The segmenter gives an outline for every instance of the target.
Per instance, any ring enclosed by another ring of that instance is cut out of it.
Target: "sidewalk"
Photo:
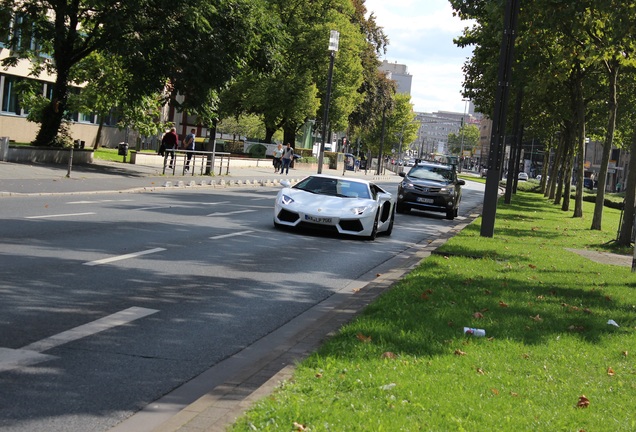
[[[216,175],[212,176],[188,175],[182,176],[162,175],[161,167],[147,166],[116,162],[97,160],[93,164],[73,166],[68,178],[68,167],[64,165],[23,164],[0,162],[0,197],[28,194],[40,195],[47,194],[97,193],[154,190],[179,186],[191,187],[192,184],[200,186],[204,181],[209,187],[217,185],[224,179],[226,183],[233,182],[261,182],[267,180],[271,182],[279,181],[285,178],[297,180],[316,172],[307,168],[290,169],[289,175],[275,174],[272,167],[259,167],[231,168],[229,175]],[[378,177],[370,171],[365,176],[364,171],[358,172],[347,171],[344,175],[372,180],[399,180],[398,176],[388,170],[385,175]],[[342,170],[323,170],[323,174],[334,175],[342,175]]]

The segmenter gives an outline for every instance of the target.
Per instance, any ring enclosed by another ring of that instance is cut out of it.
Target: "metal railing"
[[[163,165],[163,174],[172,171],[172,175],[177,175],[177,166],[180,167],[181,175],[185,175],[189,172],[193,177],[198,166],[200,176],[201,175],[214,173],[216,161],[219,160],[218,169],[218,174],[221,175],[225,165],[226,175],[229,174],[230,162],[230,153],[206,151],[165,149]]]

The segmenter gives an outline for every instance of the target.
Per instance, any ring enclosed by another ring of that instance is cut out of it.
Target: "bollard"
[[[71,146],[70,151],[68,162],[68,168],[66,177],[70,179],[72,167],[73,154],[74,148],[75,147]]]

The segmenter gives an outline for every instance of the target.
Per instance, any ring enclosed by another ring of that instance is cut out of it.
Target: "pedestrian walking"
[[[176,129],[174,127],[169,130],[171,131],[166,132],[162,138],[162,142],[161,147],[163,147],[165,154],[160,153],[164,158],[164,167],[168,154],[171,158],[169,166],[172,169],[174,165],[175,151],[178,145],[178,137],[176,133]]]
[[[622,188],[622,184],[620,180],[616,183],[615,187],[616,191],[616,193],[620,193]]]
[[[195,135],[196,129],[192,128],[190,133],[185,137],[184,142],[184,148],[187,152],[187,160],[185,165],[184,172],[188,172],[189,170],[190,163],[193,153],[192,153],[195,149]]]
[[[283,148],[282,144],[279,143],[274,151],[273,156],[273,162],[275,173],[281,170],[283,152]]]
[[[287,143],[287,144],[283,152],[282,159],[281,158],[282,164],[280,172],[282,175],[284,170],[286,175],[288,174],[290,165],[292,160],[294,156],[294,149],[292,148],[290,143]]]

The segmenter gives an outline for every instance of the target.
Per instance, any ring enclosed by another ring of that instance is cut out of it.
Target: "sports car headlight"
[[[361,215],[370,208],[368,207],[370,206],[362,206],[358,207],[354,207],[349,210],[355,215]]]
[[[290,196],[286,195],[283,194],[281,197],[281,203],[285,205],[288,205],[294,202],[294,201]]]
[[[440,189],[440,193],[444,194],[453,195],[454,193],[454,187],[452,186],[448,186],[450,187],[444,187]]]

